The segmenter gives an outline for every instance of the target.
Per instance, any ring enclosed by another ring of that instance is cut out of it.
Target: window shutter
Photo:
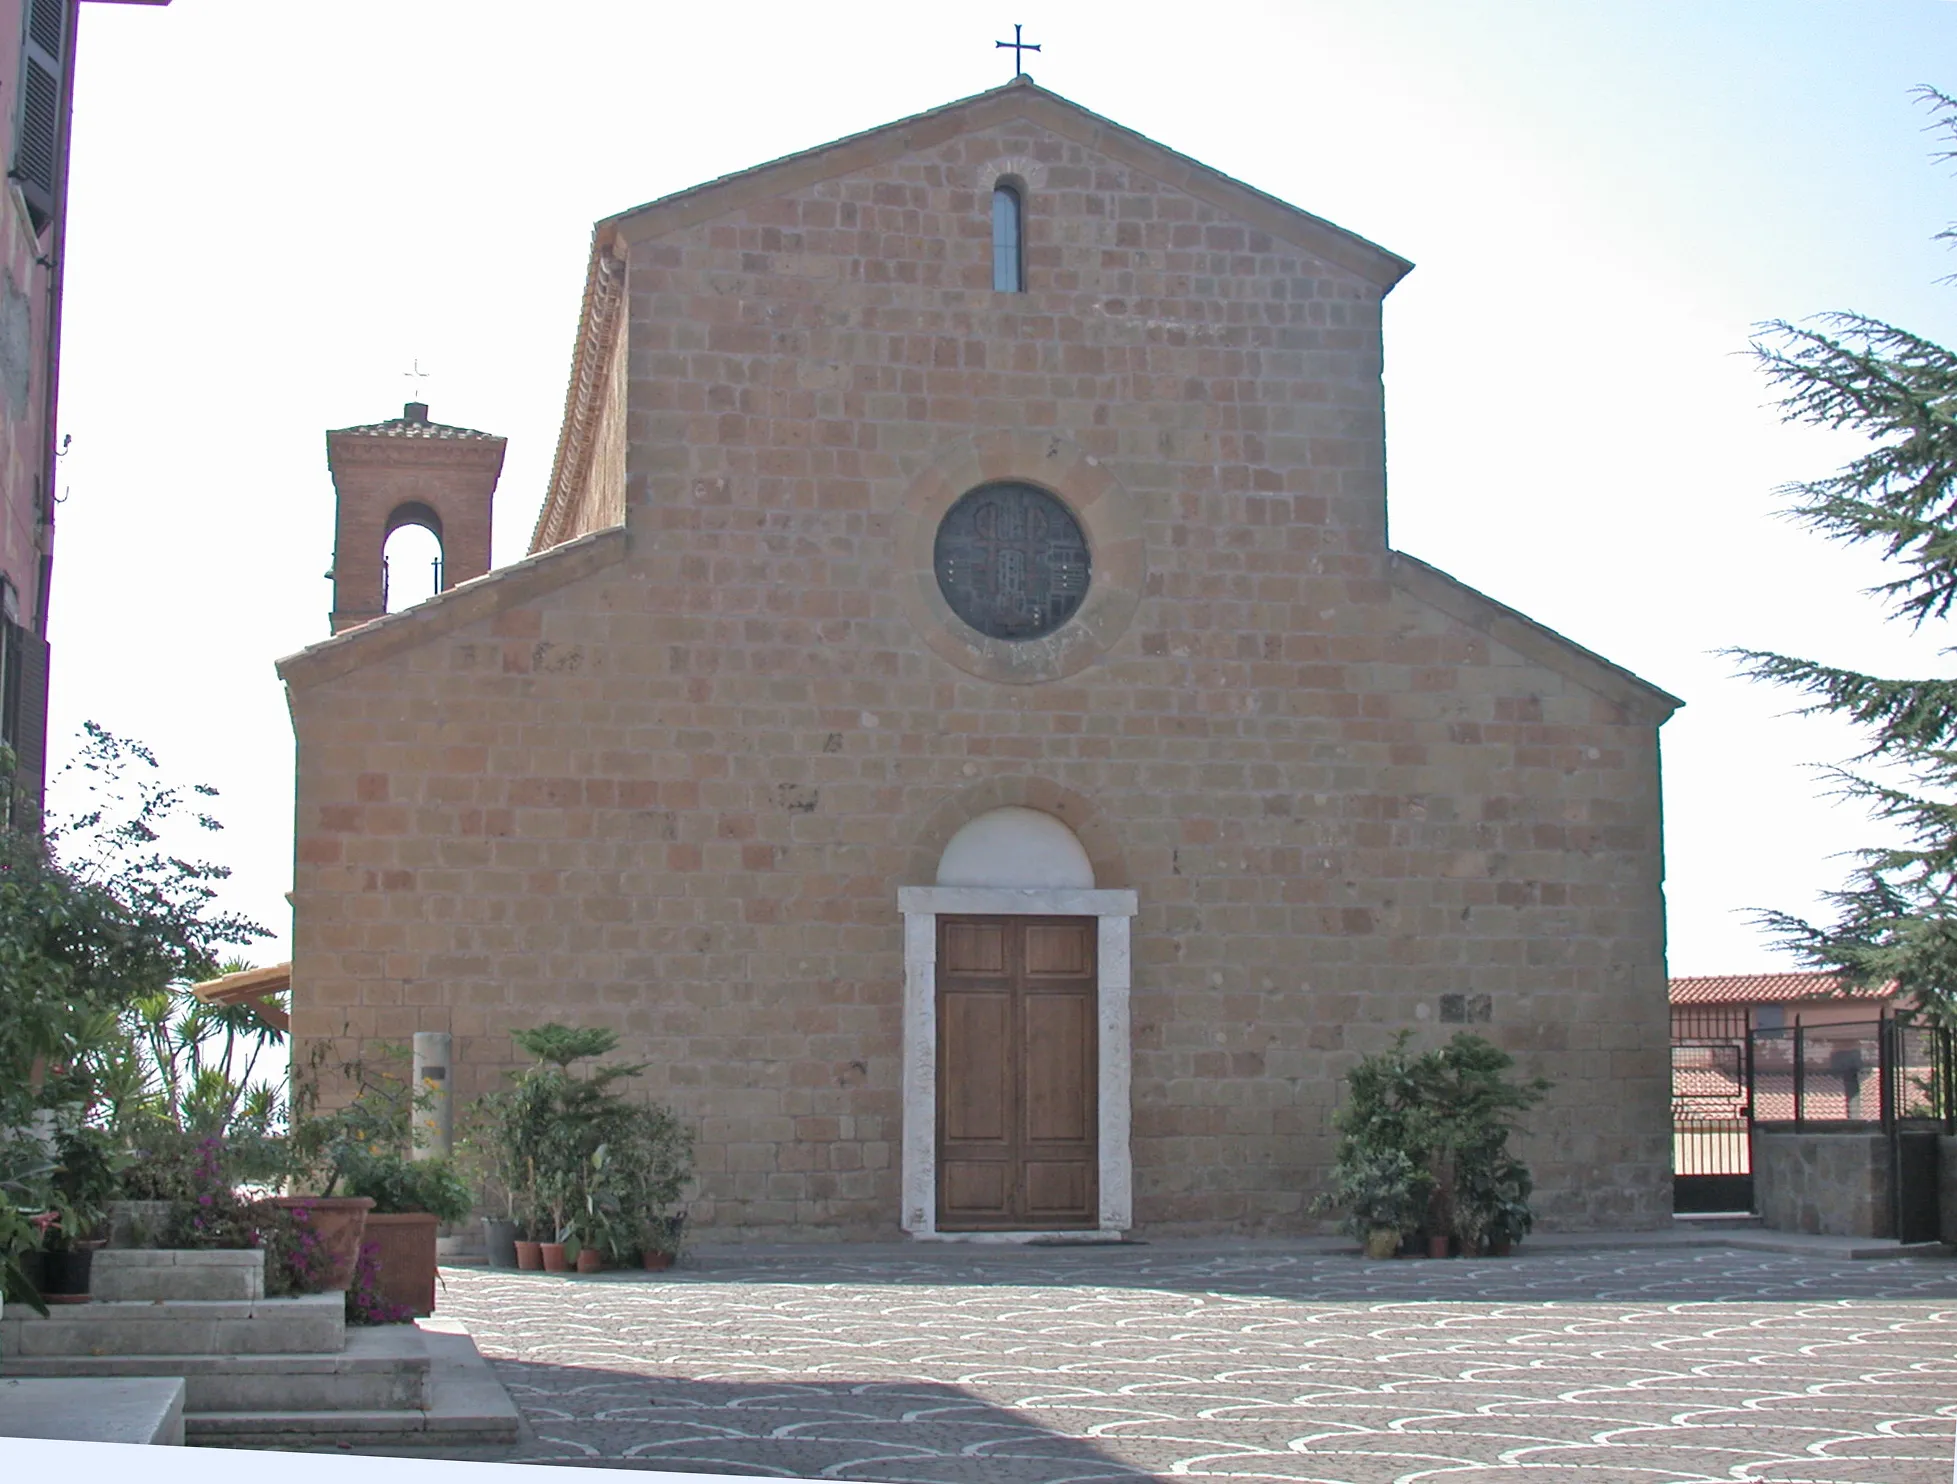
[[[48,691],[50,650],[47,641],[22,627],[20,634],[19,696],[15,745],[18,763],[17,783],[28,792],[37,815],[45,784]]]
[[[61,84],[69,0],[31,0],[27,12],[15,128],[16,150],[12,176],[19,184],[38,228],[43,227],[53,217],[59,152]]]
[[[25,796],[31,814],[37,814],[44,787],[49,645],[20,624],[0,621],[4,634],[0,641],[0,739],[14,750],[16,766],[12,778],[12,794]],[[0,798],[0,824],[12,823],[14,797]]]

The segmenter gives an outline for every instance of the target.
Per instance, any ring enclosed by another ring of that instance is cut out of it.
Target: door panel
[[[1003,1145],[1010,1139],[1012,1089],[1006,1055],[1012,1006],[1010,993],[983,990],[946,996],[940,1021],[945,1071],[941,1129],[944,1139],[959,1143],[977,1141]]]
[[[1005,944],[1007,929],[1005,922],[948,921],[943,924],[940,954],[940,970],[958,975],[975,974],[1002,975],[1005,971]]]
[[[1091,1227],[1096,1220],[1097,1184],[1096,922],[1092,919],[940,918],[938,970],[938,1220],[942,1230]]]
[[[971,1220],[983,1220],[1004,1214],[1008,1203],[1008,1179],[1012,1168],[1005,1162],[983,1163],[953,1160],[940,1167],[940,1207],[947,1213],[956,1212]]]
[[[1089,1206],[1088,1193],[1092,1172],[1079,1161],[1064,1163],[1029,1161],[1025,1167],[1026,1207],[1029,1224],[1038,1225],[1045,1221],[1070,1221]]]
[[[1092,1047],[1092,1003],[1086,993],[1059,994],[1034,993],[1024,996],[1025,1035],[1024,1132],[1025,1141],[1084,1141],[1092,1137],[1088,1121],[1095,1101],[1087,1085],[1093,1069],[1087,1065],[1086,1054]]]
[[[1062,975],[1076,978],[1092,974],[1093,928],[1091,924],[1084,930],[1079,923],[1069,921],[1060,923],[1030,923],[1025,927],[1026,950],[1026,971],[1029,976]]]

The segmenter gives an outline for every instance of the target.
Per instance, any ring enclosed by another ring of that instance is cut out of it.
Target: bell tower
[[[442,590],[484,575],[490,568],[493,499],[507,446],[504,437],[429,421],[426,403],[408,402],[401,418],[327,432],[328,465],[337,491],[331,629],[335,635],[386,613],[384,547],[394,531],[408,524],[428,529],[440,544]]]

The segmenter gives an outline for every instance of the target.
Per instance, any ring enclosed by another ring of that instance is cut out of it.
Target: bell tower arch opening
[[[329,579],[333,582],[332,632],[342,632],[489,572],[491,561],[491,527],[494,495],[507,443],[498,435],[429,421],[426,403],[409,402],[400,417],[380,423],[328,431],[328,463],[336,491],[335,548]]]
[[[445,559],[440,515],[426,505],[413,500],[398,507],[386,521],[382,560],[382,599],[384,611],[391,614],[413,606],[442,591]]]

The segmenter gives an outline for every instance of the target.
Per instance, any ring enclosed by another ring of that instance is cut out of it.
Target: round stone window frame
[[[899,595],[918,632],[934,654],[967,673],[1005,684],[1033,684],[1072,676],[1108,653],[1128,630],[1147,578],[1142,523],[1136,500],[1098,461],[1064,436],[998,432],[971,437],[947,449],[911,481],[899,513],[895,537]],[[1041,638],[1021,640],[989,638],[955,614],[940,590],[935,567],[936,536],[945,515],[960,498],[985,484],[1027,483],[1055,495],[1073,514],[1087,538],[1092,576],[1082,606],[1059,628]]]

